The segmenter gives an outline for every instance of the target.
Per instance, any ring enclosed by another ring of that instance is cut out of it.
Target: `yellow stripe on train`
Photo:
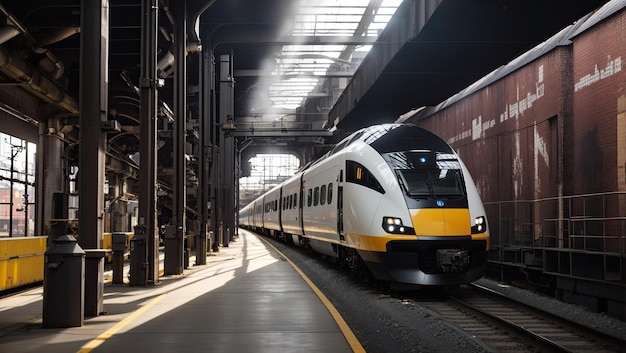
[[[411,209],[410,212],[414,228],[417,236],[467,236],[471,234],[471,226],[469,210],[464,208],[459,209],[443,208],[429,208],[425,209]]]

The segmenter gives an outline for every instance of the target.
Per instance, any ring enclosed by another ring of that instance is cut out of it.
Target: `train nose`
[[[410,212],[416,235],[421,236],[469,236],[471,233],[471,226],[469,209],[431,208],[425,209],[411,209]]]

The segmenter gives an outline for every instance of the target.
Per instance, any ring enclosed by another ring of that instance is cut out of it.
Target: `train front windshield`
[[[385,154],[384,157],[395,172],[399,182],[407,196],[420,199],[427,198],[458,198],[463,197],[464,191],[460,164],[454,155],[435,153],[431,151],[408,151],[404,152],[394,152]]]
[[[458,170],[439,169],[433,169],[431,170],[396,170],[399,178],[405,190],[406,194],[412,197],[422,198],[459,197],[463,195],[460,179],[460,175]]]

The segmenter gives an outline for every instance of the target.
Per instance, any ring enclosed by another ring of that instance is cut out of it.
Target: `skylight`
[[[364,37],[364,43],[370,43],[378,37],[389,21],[403,0],[299,0],[299,8],[285,35],[302,40],[302,44],[293,44],[283,45],[281,51],[275,54],[273,63],[268,63],[270,74],[258,83],[265,88],[258,91],[267,92],[259,101],[258,115],[265,121],[280,121],[301,106],[308,97],[318,97],[329,93],[319,92],[320,83],[328,76],[339,71],[343,75],[355,71],[362,60],[354,60],[353,53],[360,52],[357,58],[362,59],[370,49],[371,45],[355,45],[333,44],[329,41],[338,37]],[[243,206],[250,200],[294,174],[300,163],[293,155],[269,154],[250,158],[251,172],[249,177],[240,178],[240,201]],[[311,37],[325,44],[312,44]],[[271,103],[270,109],[265,105],[268,99]]]
[[[318,37],[341,37],[362,36],[366,38],[377,38],[403,0],[372,0],[368,2],[361,0],[300,0],[300,5],[291,28],[290,35],[295,38]],[[280,54],[275,58],[275,68],[272,74],[272,82],[269,88],[269,97],[273,108],[294,109],[302,105],[304,100],[313,93],[323,75],[327,74],[332,65],[339,62],[349,64],[354,51],[370,51],[371,45],[352,46],[335,44],[315,45],[305,43],[284,45]],[[350,71],[356,71],[356,64],[351,64]]]

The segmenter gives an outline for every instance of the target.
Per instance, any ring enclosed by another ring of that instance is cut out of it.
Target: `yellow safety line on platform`
[[[296,271],[312,289],[319,298],[335,320],[354,353],[365,353],[365,350],[346,322],[338,311],[318,287],[306,276],[303,271],[298,268],[296,264],[289,259],[279,250],[266,240],[257,235],[258,238],[270,246],[284,258]]]
[[[152,300],[144,306],[137,310],[127,317],[93,340],[84,345],[77,353],[86,353],[90,352],[110,338],[115,334],[122,328],[163,299],[167,294],[162,294]]]

